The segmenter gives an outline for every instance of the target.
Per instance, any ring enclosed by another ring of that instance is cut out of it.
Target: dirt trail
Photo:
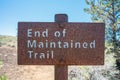
[[[15,47],[11,48],[13,47],[9,47],[3,46],[4,47],[0,47],[0,60],[4,61],[3,62],[3,64],[0,70],[0,75],[1,75],[5,74],[8,78],[8,80],[54,80],[54,66],[37,66],[39,65],[35,66],[32,66],[28,65],[30,66],[25,66],[17,65],[17,49]]]

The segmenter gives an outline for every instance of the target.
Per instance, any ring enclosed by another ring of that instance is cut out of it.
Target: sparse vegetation
[[[5,46],[9,46],[10,47],[14,46],[15,48],[16,44],[16,41],[17,43],[16,37],[12,36],[4,36],[0,35],[0,47]],[[8,76],[2,75],[0,75],[0,80],[8,80],[7,77]],[[0,60],[0,70],[2,66],[3,65],[3,61]]]
[[[13,36],[4,36],[0,35],[0,47],[5,45],[6,46],[12,47],[16,47],[17,43],[17,37]]]

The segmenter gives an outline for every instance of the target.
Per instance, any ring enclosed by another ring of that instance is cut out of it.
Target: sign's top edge
[[[102,22],[62,22],[65,23],[70,23],[73,24],[71,23],[76,24],[106,24]],[[18,22],[18,24],[21,23],[58,23],[56,22]]]

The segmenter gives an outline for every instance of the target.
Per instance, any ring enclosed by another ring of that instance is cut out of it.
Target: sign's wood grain
[[[55,80],[68,80],[68,65],[55,65]],[[59,24],[59,26],[61,22],[68,22],[68,16],[65,14],[56,14],[55,17],[55,22]]]
[[[105,28],[103,23],[70,23],[64,22],[59,24],[54,22],[19,22],[18,25],[18,64],[21,65],[100,65],[104,64],[104,40]]]

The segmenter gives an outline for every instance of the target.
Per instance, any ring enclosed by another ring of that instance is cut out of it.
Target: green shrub
[[[3,64],[1,60],[0,61],[0,65],[2,65]]]
[[[7,80],[7,77],[3,75],[4,76],[0,76],[0,80]]]
[[[3,63],[0,59],[0,69]]]

